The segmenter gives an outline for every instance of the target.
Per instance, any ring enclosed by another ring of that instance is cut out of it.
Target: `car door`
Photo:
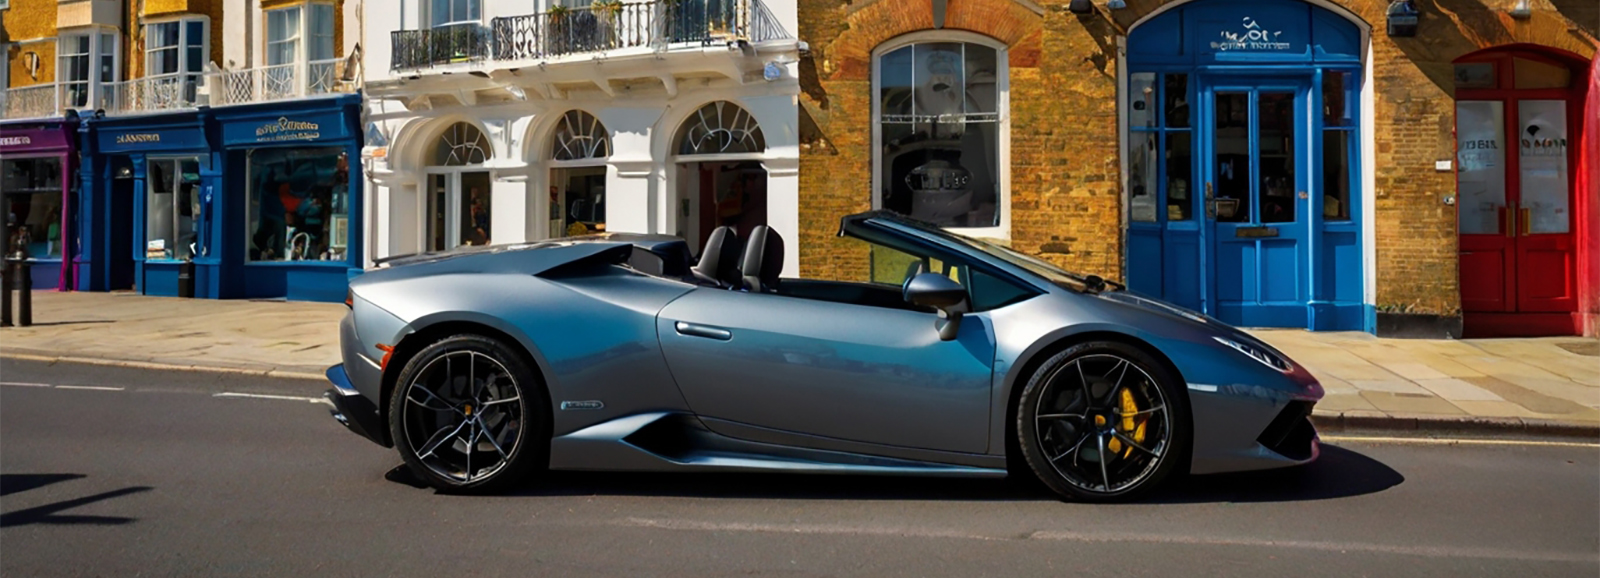
[[[702,416],[788,432],[883,445],[979,454],[987,449],[992,368],[994,360],[994,332],[987,314],[966,315],[955,340],[941,341],[935,327],[936,313],[766,294],[699,288],[668,305],[658,316],[658,335],[670,368],[691,409]]]

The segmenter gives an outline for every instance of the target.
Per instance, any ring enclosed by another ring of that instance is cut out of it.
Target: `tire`
[[[1185,462],[1191,439],[1191,418],[1185,389],[1176,377],[1144,350],[1121,342],[1099,341],[1073,345],[1046,360],[1037,368],[1020,396],[1015,427],[1017,442],[1027,466],[1044,485],[1067,500],[1090,502],[1127,501],[1157,486]]]
[[[450,493],[490,493],[507,489],[525,478],[531,470],[547,465],[549,420],[547,394],[539,376],[523,354],[492,338],[462,333],[436,342],[419,351],[402,369],[389,400],[389,428],[394,445],[413,474],[437,490]]]

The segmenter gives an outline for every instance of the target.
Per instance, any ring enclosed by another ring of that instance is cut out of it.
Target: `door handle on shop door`
[[[700,337],[726,341],[731,340],[732,335],[730,331],[721,328],[679,321],[675,323],[675,328],[678,333],[682,335]]]

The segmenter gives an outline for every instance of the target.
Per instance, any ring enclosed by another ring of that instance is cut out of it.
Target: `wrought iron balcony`
[[[392,69],[412,69],[435,65],[482,60],[489,55],[488,36],[484,27],[478,24],[459,24],[420,30],[401,30],[391,32],[392,50]]]
[[[119,113],[150,112],[193,108],[205,103],[199,99],[199,89],[205,75],[198,73],[184,73],[142,78],[105,85],[103,103],[110,106],[99,106],[112,114]]]
[[[788,38],[787,34],[760,0],[658,0],[645,2],[625,3],[616,1],[598,2],[588,8],[558,8],[542,13],[493,19],[491,23],[495,59],[504,60],[548,58],[577,53],[604,51],[638,47],[667,48],[674,44],[708,45],[742,40],[755,43]]]
[[[209,75],[207,82],[210,94],[210,104],[216,106],[280,100],[334,93],[352,92],[355,88],[341,79],[344,66],[343,58],[308,62],[267,66],[250,69],[230,71],[216,71]]]
[[[0,112],[4,112],[0,118],[11,119],[57,117],[63,109],[60,105],[60,91],[57,84],[48,84],[8,89],[0,93]]]

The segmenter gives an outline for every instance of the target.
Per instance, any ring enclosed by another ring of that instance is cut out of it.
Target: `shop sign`
[[[116,136],[115,141],[118,144],[138,144],[157,143],[161,142],[161,135],[158,133],[125,133]]]
[[[100,135],[100,148],[102,152],[110,153],[133,152],[156,148],[165,149],[200,148],[205,147],[203,135],[199,130],[190,129],[170,130],[156,130],[146,129],[139,132],[127,132],[105,131]]]
[[[27,136],[22,136],[18,137],[0,137],[0,146],[5,146],[9,147],[14,146],[27,146],[31,144],[31,138]]]
[[[321,139],[319,123],[294,120],[283,117],[275,121],[261,125],[255,129],[256,142],[308,141]]]
[[[1283,31],[1272,31],[1263,27],[1253,18],[1249,16],[1242,17],[1241,28],[1233,31],[1225,30],[1219,31],[1220,41],[1213,41],[1209,44],[1212,49],[1220,52],[1245,50],[1258,51],[1285,51],[1291,49],[1291,43],[1279,40]]]
[[[59,127],[43,128],[11,129],[0,133],[0,150],[33,150],[68,147],[70,143]]]

